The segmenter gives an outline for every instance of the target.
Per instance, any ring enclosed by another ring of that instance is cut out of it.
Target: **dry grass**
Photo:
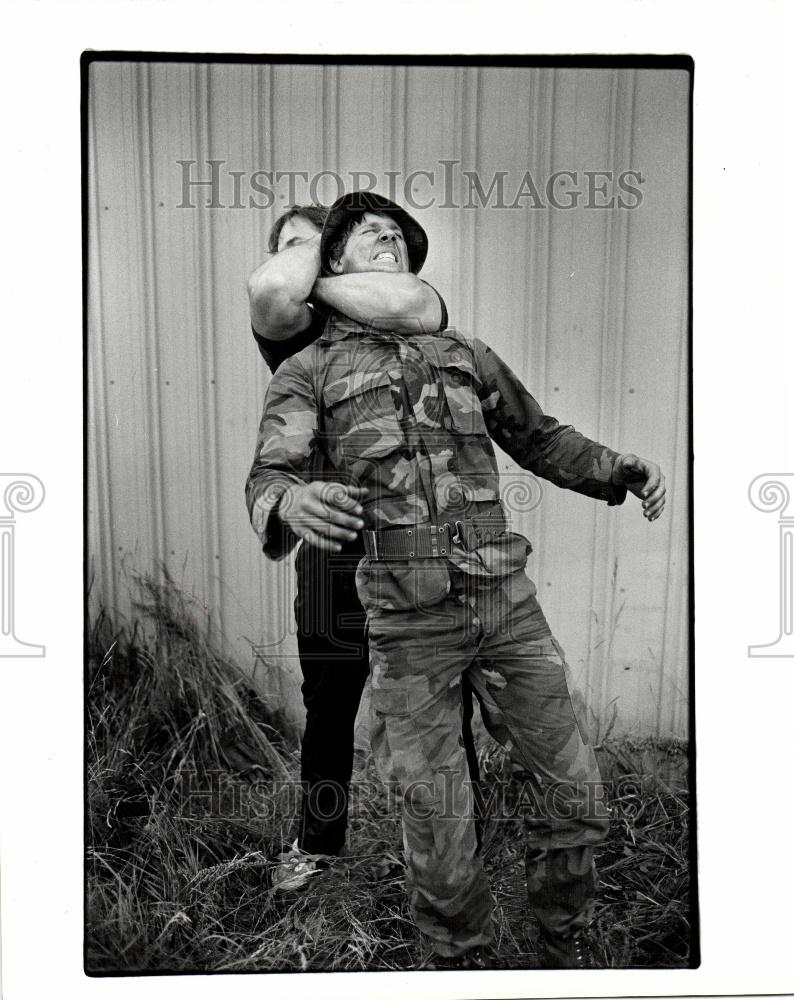
[[[310,890],[300,894],[275,894],[269,885],[273,858],[290,842],[300,764],[296,753],[280,734],[283,726],[233,665],[217,654],[195,627],[176,587],[139,580],[141,626],[120,631],[101,613],[90,630],[87,678],[87,892],[86,971],[92,974],[179,971],[402,970],[421,967],[430,955],[410,920],[404,888],[398,811],[364,755],[355,776],[348,854],[343,861],[316,875]],[[598,858],[603,886],[592,936],[599,961],[605,967],[685,967],[689,962],[687,793],[684,786],[641,774],[650,753],[681,754],[681,747],[623,743],[604,744],[602,755],[606,776],[612,778],[613,833]],[[489,819],[483,852],[498,904],[498,935],[495,951],[501,968],[533,968],[535,931],[524,901],[520,819]],[[506,767],[501,750],[491,743],[482,750],[482,764],[494,781]]]

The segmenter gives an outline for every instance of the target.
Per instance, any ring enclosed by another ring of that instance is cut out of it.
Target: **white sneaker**
[[[275,867],[271,876],[271,887],[274,892],[299,890],[305,887],[313,875],[318,874],[323,868],[319,863],[325,856],[314,854],[309,854],[301,850],[296,839],[291,846],[290,850],[279,854],[279,862]]]

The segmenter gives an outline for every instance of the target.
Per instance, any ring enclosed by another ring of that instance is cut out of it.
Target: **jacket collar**
[[[372,328],[356,322],[338,314],[333,314],[329,317],[321,336],[320,340],[331,342],[338,341],[354,334],[364,334],[370,332]]]
[[[360,323],[338,314],[330,314],[319,340],[326,342],[334,342],[342,340],[349,336],[356,335],[364,336],[369,335],[381,340],[405,340],[414,337],[443,336],[446,331],[420,334],[399,334],[384,330],[379,330],[365,324]]]

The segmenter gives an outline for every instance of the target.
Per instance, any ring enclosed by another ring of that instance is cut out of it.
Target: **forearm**
[[[626,496],[626,488],[621,479],[616,473],[619,454],[608,447],[585,436],[569,425],[560,424],[556,419],[544,414],[542,420],[536,427],[524,451],[524,467],[563,488],[615,505],[622,504]]]
[[[278,559],[286,554],[296,539],[287,537],[276,514],[283,496],[288,489],[309,479],[314,447],[316,424],[316,409],[311,382],[295,359],[290,359],[279,370],[271,381],[265,401],[263,415],[260,424],[254,458],[245,489],[246,502],[252,526],[268,556]]]
[[[311,295],[315,301],[358,322],[375,328],[400,332],[428,332],[438,330],[443,316],[439,297],[433,288],[412,274],[393,274],[374,272],[364,272],[317,279]]]
[[[306,328],[311,321],[311,313],[307,301],[317,278],[319,270],[319,255],[318,242],[313,240],[283,250],[261,265],[248,279],[248,290],[251,318],[254,328],[260,335],[275,340],[288,338]]]

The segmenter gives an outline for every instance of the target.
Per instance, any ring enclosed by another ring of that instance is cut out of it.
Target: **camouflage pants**
[[[450,956],[492,941],[492,897],[475,842],[471,786],[460,741],[461,719],[460,681],[464,672],[481,697],[482,717],[489,730],[531,774],[536,810],[530,825],[526,857],[528,899],[540,923],[563,936],[589,920],[595,886],[593,847],[605,838],[609,826],[596,759],[571,699],[563,655],[535,598],[535,587],[522,570],[503,578],[470,577],[450,566],[450,589],[446,598],[428,608],[399,610],[368,609],[373,708],[376,721],[372,733],[373,750],[383,779],[400,783],[407,882],[414,919],[439,954]]]

